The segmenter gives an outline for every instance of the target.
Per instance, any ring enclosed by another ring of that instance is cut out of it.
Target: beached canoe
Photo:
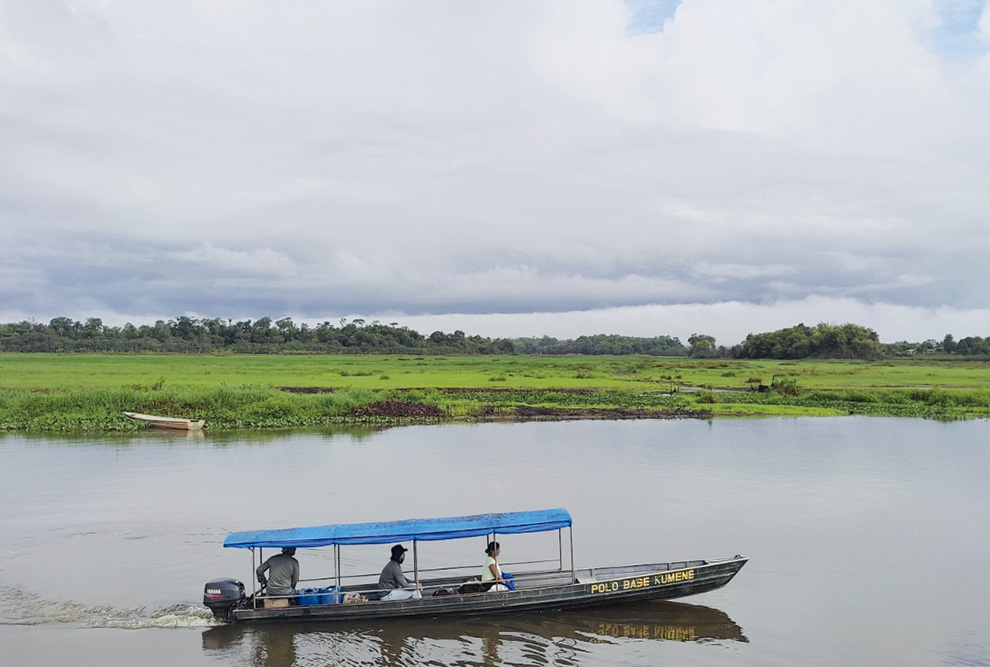
[[[158,416],[131,412],[125,412],[122,414],[135,421],[145,423],[152,427],[182,430],[198,430],[203,428],[204,424],[204,420],[198,420]]]

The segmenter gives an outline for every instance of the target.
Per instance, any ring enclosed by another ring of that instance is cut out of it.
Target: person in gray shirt
[[[400,564],[404,561],[406,549],[401,545],[397,544],[391,548],[391,558],[382,571],[379,581],[380,600],[387,601],[422,597],[420,585],[407,581]]]
[[[266,596],[293,596],[297,595],[295,587],[298,582],[300,570],[298,561],[294,558],[295,548],[282,548],[282,552],[269,558],[257,568],[256,572],[259,584],[264,588],[267,584]],[[269,571],[269,576],[266,581],[265,571]]]

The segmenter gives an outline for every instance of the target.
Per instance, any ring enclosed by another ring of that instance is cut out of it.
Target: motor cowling
[[[203,602],[213,613],[216,618],[223,621],[229,621],[231,611],[241,602],[246,599],[244,584],[236,579],[227,579],[217,579],[209,582],[205,585]]]

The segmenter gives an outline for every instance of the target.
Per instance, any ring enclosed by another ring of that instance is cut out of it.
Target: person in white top
[[[500,550],[500,546],[498,542],[491,541],[486,550],[487,557],[483,568],[481,580],[483,590],[492,591],[509,591],[497,560]]]

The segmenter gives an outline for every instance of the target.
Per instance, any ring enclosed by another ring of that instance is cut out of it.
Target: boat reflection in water
[[[721,610],[681,602],[647,601],[594,609],[538,613],[519,613],[502,617],[394,620],[374,626],[322,622],[262,625],[222,625],[203,633],[203,650],[227,661],[260,665],[292,665],[298,658],[324,660],[340,664],[387,664],[408,665],[439,661],[445,664],[538,664],[569,665],[588,664],[589,654],[604,644],[622,645],[628,640],[648,640],[709,643],[748,642],[740,627]]]

